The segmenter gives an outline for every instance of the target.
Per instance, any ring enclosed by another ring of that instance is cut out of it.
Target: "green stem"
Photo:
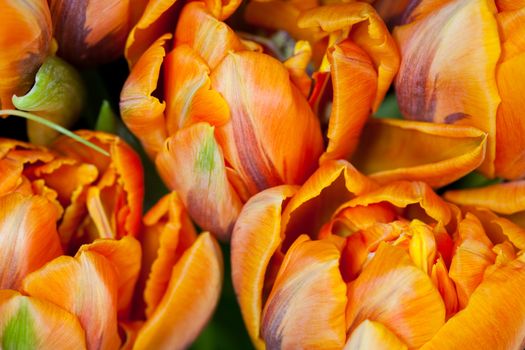
[[[46,126],[73,139],[78,142],[97,151],[102,154],[109,157],[110,155],[107,151],[100,147],[88,141],[77,135],[65,128],[46,119],[30,113],[18,110],[7,109],[3,110],[0,110],[0,115],[11,115],[21,117],[26,119],[31,120]]]

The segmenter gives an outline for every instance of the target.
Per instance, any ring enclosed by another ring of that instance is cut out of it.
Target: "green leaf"
[[[396,97],[394,93],[389,93],[385,98],[377,111],[374,115],[375,117],[380,118],[402,119],[403,118],[398,105]]]
[[[95,130],[100,131],[111,133],[117,133],[117,117],[113,111],[108,100],[103,100],[98,116],[97,121],[95,126]]]

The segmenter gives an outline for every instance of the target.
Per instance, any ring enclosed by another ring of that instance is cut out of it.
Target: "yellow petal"
[[[429,14],[397,29],[394,34],[400,47],[403,59],[396,79],[396,90],[400,108],[404,116],[411,119],[473,126],[486,132],[488,136],[486,157],[481,169],[487,176],[493,176],[496,147],[496,113],[500,100],[496,83],[496,64],[500,55],[500,45],[493,1],[481,0],[454,0],[446,3],[429,1],[421,3],[422,8],[430,3],[438,3],[431,9],[425,9]],[[421,11],[418,6],[414,12]]]
[[[266,272],[272,256],[281,242],[281,216],[284,201],[292,196],[297,190],[292,186],[279,186],[264,191],[252,197],[244,206],[235,225],[232,235],[231,245],[232,279],[244,320],[249,334],[255,346],[260,349],[264,348],[264,344],[260,337],[260,327],[262,308],[262,296]]]
[[[365,267],[357,279],[348,285],[348,304],[346,318],[350,334],[366,319],[383,324],[410,348],[418,348],[431,339],[444,323],[445,319],[445,308],[440,295],[428,276],[412,264],[408,255],[400,248],[381,243],[379,247],[371,261]]]
[[[24,277],[28,274],[38,269],[56,257],[62,254],[62,250],[56,228],[59,213],[53,204],[44,197],[36,196],[25,196],[18,193],[12,193],[0,197],[0,255],[2,259],[0,267],[0,289],[18,289]]]
[[[268,349],[276,349],[281,348],[288,349],[309,348],[342,349],[346,339],[345,324],[346,288],[339,271],[339,263],[340,253],[333,243],[325,240],[317,241],[311,241],[305,236],[300,236],[288,250],[264,309],[261,327],[261,333]]]
[[[417,220],[413,220],[410,224],[409,228],[412,235],[409,246],[409,253],[415,265],[427,274],[430,274],[437,251],[436,242],[433,232],[429,226]]]
[[[180,130],[167,140],[164,149],[158,156],[156,162],[159,173],[168,187],[178,192],[188,211],[197,224],[224,240],[229,240],[234,223],[242,206],[239,198],[228,181],[222,152],[214,137],[214,128],[206,123],[198,123]]]
[[[86,349],[86,343],[85,334],[76,316],[49,302],[35,298],[24,296],[14,291],[2,290],[0,294],[0,334],[0,342],[3,349],[40,349],[51,350],[60,348],[65,349]]]
[[[525,285],[525,264],[521,261],[514,261],[496,270],[487,276],[470,297],[468,305],[448,321],[439,331],[430,342],[420,349],[424,350],[437,349],[441,350],[454,349],[476,350],[481,349],[522,349],[525,336],[525,302],[523,285]]]
[[[484,160],[487,137],[485,133],[472,127],[451,125],[423,123],[419,122],[381,119],[374,119],[369,121],[365,127],[358,147],[352,160],[353,165],[382,184],[398,180],[425,181],[433,187],[440,187],[450,183],[469,173],[478,167]]]
[[[386,327],[380,323],[368,320],[365,320],[353,331],[345,345],[344,350],[359,350],[378,349],[405,350],[409,348],[393,333]]]
[[[172,270],[170,282],[165,294],[154,313],[145,323],[137,337],[134,349],[181,349],[186,348],[193,342],[212,314],[219,297],[222,282],[223,270],[222,255],[219,246],[208,232],[200,235],[192,247],[187,250]]]
[[[226,100],[230,108],[231,118],[229,122],[217,129],[217,138],[224,152],[225,158],[233,169],[238,172],[252,195],[266,188],[282,184],[300,184],[316,169],[318,157],[322,151],[322,138],[318,119],[313,113],[306,99],[290,80],[287,70],[280,62],[265,54],[247,51],[238,53],[229,53],[211,74],[212,85]]]
[[[165,53],[164,47],[165,42],[171,38],[171,34],[165,34],[156,40],[149,49],[145,51],[131,71],[122,89],[120,97],[120,109],[123,121],[132,132],[137,135],[149,156],[153,158],[162,147],[163,142],[167,136],[164,114],[165,104],[160,102],[157,98],[152,95],[157,86],[161,66]]]

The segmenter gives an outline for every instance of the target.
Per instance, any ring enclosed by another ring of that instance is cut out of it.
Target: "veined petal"
[[[293,55],[283,62],[284,66],[288,69],[291,81],[296,85],[304,96],[308,98],[312,85],[312,80],[307,72],[307,68],[312,56],[312,48],[308,42],[300,40],[295,45]]]
[[[164,34],[173,30],[172,26],[176,19],[176,14],[178,6],[181,2],[177,2],[177,0],[149,0],[143,11],[133,10],[141,13],[141,17],[130,31],[126,41],[124,54],[131,69],[136,65],[141,57],[156,40]],[[133,0],[133,4],[139,1]],[[139,7],[145,6],[142,3]]]
[[[249,334],[255,346],[259,349],[264,349],[264,343],[260,336],[263,290],[266,272],[271,258],[281,242],[281,215],[283,208],[283,202],[295,194],[296,188],[289,186],[279,186],[264,191],[252,197],[244,206],[234,227],[231,243],[232,279],[243,317]]]
[[[521,9],[525,7],[525,1],[523,0],[496,0],[496,4],[498,8],[499,11],[508,11],[517,10]]]
[[[469,173],[478,167],[484,159],[487,139],[487,134],[477,129],[466,126],[424,123],[420,122],[383,119],[372,119],[366,124],[357,149],[351,162],[364,173],[381,183],[386,183],[398,180],[424,181],[433,187],[440,187],[450,183]]]
[[[361,48],[350,40],[346,39],[330,48],[328,52],[333,90],[333,101],[327,133],[328,140],[328,146],[320,161],[322,162],[328,159],[334,159],[349,158],[357,146],[362,129],[371,112],[377,88],[378,76],[371,57]]]
[[[284,238],[285,249],[292,244],[299,235],[306,233],[314,237],[318,234],[319,229],[332,218],[335,210],[342,204],[354,197],[375,189],[377,185],[371,180],[361,174],[349,163],[342,161],[327,161],[309,178],[290,201],[284,210],[282,218],[281,234]]]
[[[26,93],[34,83],[34,75],[50,51],[52,37],[51,18],[47,2],[43,0],[3,0],[2,5],[2,10],[0,14],[0,21],[2,25],[0,32],[0,45],[2,49],[0,53],[0,74],[2,78],[0,82],[0,107],[5,110],[13,107],[11,99],[14,94],[19,95]]]
[[[427,350],[434,349],[438,350],[457,349],[473,350],[478,349],[519,349],[523,347],[523,340],[525,336],[525,302],[523,286],[525,285],[525,266],[522,261],[516,260],[499,268],[484,278],[482,282],[471,296],[467,306],[448,321],[431,340],[420,349]]]
[[[366,266],[357,279],[348,285],[348,305],[346,315],[346,320],[350,334],[366,319],[383,324],[410,348],[418,348],[431,339],[444,323],[445,319],[445,308],[440,295],[428,276],[418,268],[413,265],[407,253],[400,248],[381,243],[373,258]]]
[[[500,55],[500,45],[493,1],[481,0],[453,0],[433,8],[429,15],[417,18],[411,23],[396,29],[394,33],[400,47],[403,59],[396,82],[397,97],[401,111],[406,118],[420,120],[473,126],[488,133],[486,157],[481,169],[488,176],[494,176],[494,162],[496,151],[496,113],[500,100],[496,80],[496,64]],[[426,6],[433,1],[423,1],[419,7]],[[414,12],[420,11],[418,6]]]
[[[232,29],[223,22],[215,17],[206,7],[203,2],[190,2],[184,6],[177,24],[177,28],[175,32],[175,46],[186,44],[190,46],[208,65],[213,70],[222,59],[230,52],[244,51],[245,47]]]
[[[57,39],[59,48],[58,54],[70,62],[83,65],[95,65],[108,62],[115,59],[123,53],[125,40],[130,29],[130,19],[131,1],[109,0],[92,0],[77,2],[61,0],[50,0],[49,4],[53,25],[53,35]]]
[[[119,241],[113,240],[97,240],[90,244],[81,246],[76,255],[78,259],[83,252],[94,252],[104,257],[112,264],[115,269],[117,277],[117,302],[118,300],[117,309],[120,315],[125,316],[129,308],[140,269],[141,257],[141,247],[138,241],[134,237],[126,236]]]
[[[213,127],[206,123],[197,123],[180,130],[167,140],[164,149],[158,156],[156,162],[160,174],[168,187],[178,192],[188,211],[197,224],[223,239],[228,240],[235,221],[242,206],[241,202],[227,178],[222,152],[215,139]]]
[[[363,2],[350,2],[350,3],[327,5],[314,8],[304,12],[299,19],[299,28],[318,28],[327,33],[337,33],[344,36],[347,32],[348,38],[363,50],[372,60],[377,72],[377,88],[374,96],[372,107],[374,111],[379,107],[399,67],[400,58],[398,49],[386,26],[375,10],[370,4]]]
[[[106,257],[94,252],[87,251],[82,253],[76,258],[65,256],[59,257],[26,277],[23,282],[23,291],[31,296],[51,302],[77,316],[86,333],[86,342],[89,349],[106,348],[110,349],[119,347],[121,343],[117,328],[117,307],[118,275],[113,265]]]
[[[393,333],[384,325],[378,322],[367,320],[365,320],[353,331],[345,345],[344,350],[360,350],[379,349],[402,350],[408,350],[407,345],[405,344]]]
[[[154,313],[145,323],[137,337],[134,349],[149,349],[153,348],[170,349],[185,349],[193,342],[212,314],[219,297],[222,282],[223,270],[222,254],[217,243],[209,233],[202,233],[195,242],[183,255],[172,271],[170,282],[165,294]]]
[[[138,136],[148,155],[152,158],[161,150],[164,141],[167,137],[167,132],[164,114],[165,104],[160,102],[157,98],[152,95],[153,91],[157,88],[160,70],[165,54],[164,46],[166,41],[171,38],[171,34],[165,34],[156,40],[144,53],[133,67],[122,89],[120,97],[120,111],[122,115],[122,119],[127,126],[134,134]]]
[[[264,309],[261,326],[261,333],[268,349],[322,348],[327,349],[341,349],[346,341],[345,318],[344,312],[346,304],[346,288],[339,271],[339,264],[340,252],[332,242],[326,240],[316,241],[311,241],[305,236],[300,236],[288,250]]]
[[[440,256],[432,267],[431,273],[431,277],[434,284],[439,291],[444,302],[446,311],[446,318],[447,320],[455,314],[459,310],[459,305],[456,287],[453,281],[450,277],[444,259]]]
[[[280,62],[265,54],[253,52],[230,53],[212,73],[212,86],[222,95],[229,105],[231,118],[229,122],[217,129],[217,137],[228,163],[238,172],[252,195],[266,188],[282,184],[300,184],[312,173],[316,166],[319,155],[322,151],[322,137],[318,120],[311,110],[306,99],[290,80],[287,70]]]
[[[51,350],[60,348],[67,349],[86,349],[85,334],[76,316],[49,302],[35,298],[24,296],[15,291],[3,290],[0,293],[0,333],[0,344],[3,349],[40,349]]]
[[[229,108],[225,101],[219,93],[211,88],[211,82],[209,77],[210,69],[204,61],[196,52],[187,45],[183,44],[177,46],[169,53],[164,62],[165,81],[164,86],[164,94],[167,106],[165,112],[168,134],[172,135],[179,129],[200,121],[205,121],[217,127],[229,121]]]
[[[59,237],[56,230],[56,225],[59,213],[53,203],[40,196],[25,196],[18,193],[12,193],[0,197],[0,255],[2,259],[0,267],[0,289],[18,289],[24,277],[28,274],[38,269],[56,257],[62,254]]]
[[[196,241],[197,235],[184,206],[176,192],[172,192],[163,199],[146,214],[145,221],[146,227],[142,236],[144,241],[156,240],[156,244],[157,248],[150,263],[143,264],[143,268],[148,272],[148,277],[144,289],[144,299],[146,304],[145,317],[151,317],[168,289],[173,268],[186,250]],[[152,217],[161,214],[160,217],[154,218]],[[163,201],[167,201],[165,208]],[[155,237],[147,237],[151,235]]]

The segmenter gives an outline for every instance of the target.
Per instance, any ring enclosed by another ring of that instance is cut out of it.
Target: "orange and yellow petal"
[[[312,348],[339,349],[343,347],[346,340],[345,315],[346,297],[346,287],[339,271],[339,264],[340,252],[332,242],[326,240],[312,241],[306,236],[300,236],[294,243],[287,252],[263,311],[261,323],[261,335],[268,349],[285,348]]]
[[[222,283],[223,269],[222,254],[216,240],[208,233],[202,233],[195,242],[183,255],[172,271],[170,281],[165,294],[154,312],[144,324],[137,337],[134,349],[149,349],[153,348],[172,349],[186,348],[193,342],[211,316],[219,298]]]
[[[235,221],[242,206],[241,201],[228,180],[225,168],[224,160],[221,149],[215,139],[213,127],[206,123],[197,123],[180,130],[167,140],[163,150],[158,156],[156,162],[160,175],[169,188],[177,191],[191,216],[197,224],[224,240],[228,240]]]
[[[365,320],[352,332],[343,350],[357,350],[380,349],[403,350],[408,349],[406,344],[405,344],[386,326],[378,322],[367,320]]]
[[[262,296],[266,273],[271,258],[281,242],[281,215],[283,208],[283,202],[294,195],[297,189],[293,187],[284,185],[266,190],[252,197],[244,206],[235,225],[232,235],[231,245],[232,277],[233,283],[248,332],[255,346],[260,349],[265,347],[260,335],[262,307]]]
[[[456,180],[476,169],[484,161],[487,139],[487,135],[480,130],[467,126],[436,124],[408,121],[381,119],[369,120],[365,127],[352,162],[357,168],[380,183],[386,183],[398,180],[425,181],[434,188],[443,186]]]

